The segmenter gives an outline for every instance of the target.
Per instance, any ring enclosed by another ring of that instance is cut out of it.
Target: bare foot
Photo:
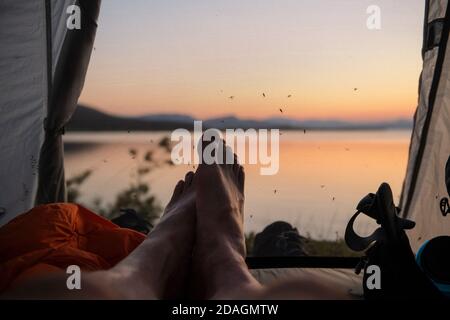
[[[245,176],[243,167],[238,164],[235,156],[235,164],[215,164],[209,165],[203,164],[199,165],[195,178],[197,194],[196,201],[197,215],[195,252],[194,256],[193,267],[199,279],[196,288],[204,291],[196,298],[230,298],[232,291],[235,297],[235,291],[238,287],[242,289],[259,286],[256,281],[250,274],[245,263],[245,240],[243,228],[244,184]],[[229,148],[224,152],[232,152]]]
[[[195,210],[195,201],[196,193],[193,184],[194,172],[188,172],[185,177],[185,181],[179,181],[159,223],[150,235],[150,237],[161,237],[164,245],[172,249],[171,254],[173,259],[167,267],[166,271],[169,271],[170,275],[167,281],[166,290],[163,297],[171,299],[185,297],[187,285],[187,277],[190,272],[190,268],[193,250],[195,234]]]
[[[126,259],[110,271],[120,277],[126,276],[145,279],[146,285],[150,286],[151,298],[166,299],[173,299],[185,297],[187,284],[186,282],[191,262],[195,232],[195,189],[193,185],[194,172],[189,172],[186,176],[184,181],[179,181],[175,188],[173,195],[156,227],[152,230],[147,239]]]

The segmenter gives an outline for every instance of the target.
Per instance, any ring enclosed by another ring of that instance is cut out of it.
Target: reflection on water
[[[342,237],[346,224],[359,200],[368,193],[376,191],[379,184],[384,181],[390,183],[394,192],[395,199],[398,203],[406,167],[410,131],[394,131],[308,132],[284,132],[280,140],[280,170],[276,176],[261,176],[257,165],[246,165],[246,216],[245,221],[246,231],[258,231],[271,222],[278,220],[285,220],[295,225],[303,235],[310,234],[313,238],[328,239]],[[146,133],[70,133],[65,136],[66,146],[66,166],[67,178],[91,168],[94,174],[83,185],[81,201],[86,204],[99,197],[106,201],[112,201],[117,193],[128,186],[132,172],[136,170],[137,160],[130,156],[129,149],[134,148],[142,152],[154,148],[162,137],[170,135],[163,132],[150,132]],[[176,183],[193,166],[166,166],[154,170],[147,178],[153,192],[162,204],[166,204]],[[361,233],[368,233],[373,229],[366,220],[356,227]]]

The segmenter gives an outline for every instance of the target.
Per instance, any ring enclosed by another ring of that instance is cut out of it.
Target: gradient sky
[[[262,118],[281,115],[279,109],[283,108],[284,116],[296,118],[374,120],[412,116],[416,106],[418,81],[421,68],[421,49],[424,0],[169,0],[104,0],[102,6],[96,42],[84,89],[80,101],[108,112],[126,115],[157,113],[181,113],[203,118],[233,114],[242,117]],[[373,3],[381,7],[382,29],[377,32],[366,29],[367,7]]]

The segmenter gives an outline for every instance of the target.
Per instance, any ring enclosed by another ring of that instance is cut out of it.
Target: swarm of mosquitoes
[[[267,98],[267,94],[264,92],[261,94],[263,98]],[[235,98],[234,94],[233,96],[229,96],[228,99],[230,100],[234,100]],[[284,113],[284,112],[283,108],[280,108],[277,110],[281,112],[279,113]],[[288,94],[287,96],[288,100],[290,98],[292,98],[292,94]],[[223,93],[223,90],[220,90],[220,93]],[[306,130],[304,130],[304,133],[306,133]],[[358,88],[355,88],[355,92],[357,89]]]

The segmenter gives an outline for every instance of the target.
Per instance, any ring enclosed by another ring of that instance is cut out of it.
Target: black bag
[[[379,188],[376,194],[370,194],[361,200],[357,207],[357,211],[350,220],[346,228],[345,239],[349,248],[355,251],[362,251],[366,250],[365,255],[356,269],[357,274],[364,268],[363,285],[365,299],[445,299],[441,293],[420,269],[417,264],[407,236],[405,230],[414,228],[415,222],[398,217],[399,210],[394,204],[391,188],[384,182]],[[361,237],[355,233],[353,226],[356,219],[362,213],[372,218],[381,226],[369,237]],[[375,288],[368,285],[374,273],[374,267],[368,268],[372,266],[378,267],[380,272],[380,288]]]

